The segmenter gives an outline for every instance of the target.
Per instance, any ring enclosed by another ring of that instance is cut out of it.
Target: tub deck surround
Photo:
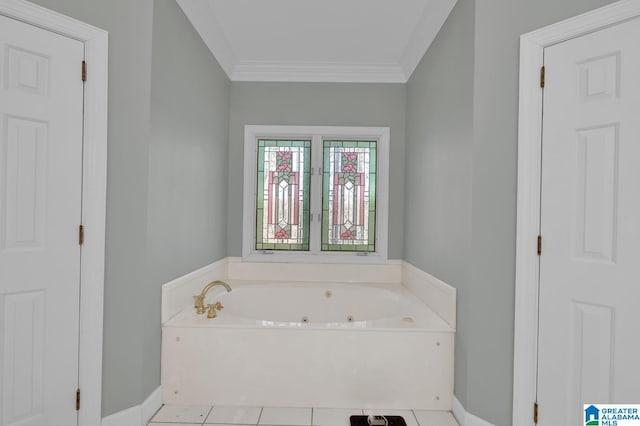
[[[402,275],[402,285],[428,306],[454,329],[456,328],[456,289],[433,276],[421,270],[407,262],[403,262],[401,271]]]
[[[368,408],[385,407],[396,409],[416,408],[430,410],[450,410],[453,390],[453,332],[379,331],[279,328],[183,327],[165,327],[163,331],[162,380],[163,398],[166,404],[185,405],[214,405],[288,406],[295,407],[326,406],[345,408],[356,406]]]
[[[288,263],[266,262],[243,261],[242,258],[230,257],[227,261],[227,278],[241,280],[286,281],[311,281],[334,282],[363,282],[382,283],[391,282],[400,283],[402,278],[402,260],[389,260],[385,263],[378,264],[312,263]]]
[[[383,264],[367,265],[288,263],[243,262],[241,258],[235,257],[229,257],[218,260],[195,271],[173,280],[162,286],[162,301],[161,318],[162,324],[178,313],[187,305],[193,302],[193,296],[199,294],[205,285],[214,280],[224,280],[282,281],[361,282],[383,283],[388,282],[401,283],[402,261],[391,260]]]
[[[220,279],[225,279],[227,276],[227,259],[221,259],[197,270],[168,282],[162,286],[161,313],[161,322],[164,323],[170,318],[178,313],[186,306],[194,302],[193,296],[199,294],[207,283]]]
[[[413,271],[410,290],[401,282],[402,262],[365,272],[356,265],[356,270],[349,272],[348,265],[313,265],[305,271],[305,265],[281,265],[280,270],[270,263],[262,277],[280,279],[275,282],[260,278],[257,264],[241,265],[227,262],[227,276],[201,274],[205,279],[190,295],[175,282],[171,283],[171,291],[162,295],[178,296],[183,303],[179,311],[177,300],[166,301],[175,313],[163,319],[162,360],[162,388],[164,403],[174,405],[279,406],[299,407],[372,408],[440,410],[450,411],[452,405],[455,320],[455,290],[425,274]],[[217,279],[225,280],[234,290],[228,294],[223,288],[213,288],[204,304],[220,302],[225,306],[213,320],[195,313],[192,296],[199,293],[208,282]],[[345,275],[350,278],[376,276],[369,282],[342,282],[335,277]],[[438,305],[435,310],[429,307],[428,294],[433,294]],[[192,276],[184,286],[194,290]],[[421,290],[419,298],[414,295],[415,288]]]

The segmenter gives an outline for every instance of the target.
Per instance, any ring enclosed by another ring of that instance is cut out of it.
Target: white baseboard
[[[464,408],[459,401],[455,395],[454,396],[452,402],[452,411],[453,415],[460,426],[464,426],[464,421],[466,414],[466,412]]]
[[[141,412],[141,420],[143,421],[142,426],[145,426],[147,423],[155,414],[161,407],[163,403],[162,391],[160,386],[154,390],[140,406]]]
[[[102,426],[145,426],[151,418],[162,405],[162,397],[161,388],[159,387],[151,393],[142,404],[127,409],[113,414],[103,418],[101,422]]]
[[[142,426],[141,417],[140,406],[136,406],[113,414],[103,418],[102,421],[102,426]]]
[[[453,414],[457,421],[460,426],[494,426],[494,425],[472,414],[467,412],[458,399],[454,396],[452,403],[452,410]]]

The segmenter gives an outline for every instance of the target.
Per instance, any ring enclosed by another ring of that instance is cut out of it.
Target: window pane
[[[286,250],[309,251],[309,193],[310,147],[311,141],[287,140],[258,140],[257,212],[256,235],[256,250]]]
[[[376,169],[376,141],[331,141],[325,140],[323,146],[324,150],[322,222],[322,251],[344,251],[375,252],[375,241],[376,205],[375,197]]]

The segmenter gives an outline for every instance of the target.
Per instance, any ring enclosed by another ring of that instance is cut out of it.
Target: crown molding
[[[292,62],[242,61],[237,64],[231,76],[231,80],[236,81],[290,82],[350,82],[373,83],[406,83],[407,77],[399,64],[370,64],[315,62]]]
[[[407,46],[401,58],[400,63],[408,80],[435,38],[457,2],[457,0],[430,0],[424,9],[423,14],[411,37]]]
[[[373,83],[406,83],[431,44],[458,0],[429,0],[424,9],[422,16],[398,62],[384,63],[364,63],[283,61],[239,61],[215,16],[208,0],[177,0],[179,5],[231,81],[296,82],[350,82]]]
[[[230,79],[238,62],[232,48],[220,26],[209,4],[208,0],[177,0],[178,4],[202,39]]]

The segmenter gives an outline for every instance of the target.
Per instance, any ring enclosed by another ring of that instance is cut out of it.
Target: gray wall
[[[456,395],[463,404],[466,399],[465,372],[470,323],[468,313],[471,234],[471,162],[473,133],[474,4],[473,0],[460,0],[408,83],[406,170],[406,195],[404,253],[405,260],[456,287],[458,292],[458,332],[456,336]]]
[[[406,232],[405,259],[458,287],[458,333],[456,341],[456,371],[455,394],[469,412],[499,426],[511,425],[515,256],[516,187],[519,35],[606,4],[610,0],[572,0],[556,1],[498,0],[486,1],[460,0],[409,84],[407,159],[407,183],[412,181],[410,162],[455,164],[468,169],[459,176],[437,174],[434,185],[443,185],[438,193],[428,184],[414,202],[424,210],[425,221],[412,217],[408,194],[406,229],[427,239],[435,238],[439,242],[448,235],[460,242],[460,253],[445,248],[437,253],[419,245],[419,240]],[[470,214],[451,212],[453,216],[431,223],[433,217],[438,217],[443,206],[468,208],[468,195],[471,195]],[[457,119],[464,130],[449,125],[453,120],[438,116],[433,105],[442,107]],[[466,230],[471,219],[470,240],[451,230],[456,220]],[[469,93],[469,74],[459,66],[473,67],[472,94]],[[455,59],[458,49],[464,49],[465,60]],[[469,31],[473,31],[473,52],[469,52]],[[470,162],[468,148],[469,128],[472,129]],[[472,127],[467,112],[472,102]],[[475,23],[469,20],[469,12],[474,14]],[[464,85],[463,89],[455,87],[454,82]],[[453,86],[441,91],[437,86]],[[467,185],[470,172],[471,192]],[[442,67],[449,67],[449,73],[443,72]],[[441,226],[449,230],[442,235]],[[443,142],[455,147],[442,147]],[[450,108],[460,101],[459,108]],[[454,150],[452,158],[446,155]]]
[[[468,345],[475,348],[474,356],[469,357],[467,386],[468,390],[467,410],[499,426],[511,424],[515,256],[518,84],[519,50],[519,35],[613,2],[609,0],[541,0],[533,2],[528,0],[495,0],[491,1],[476,1],[476,18],[474,108],[473,202],[473,264],[471,272],[473,287],[471,310],[474,325]]]
[[[148,331],[143,328],[141,306],[143,301],[146,278],[147,177],[150,123],[151,52],[153,0],[132,1],[122,0],[35,0],[36,3],[109,31],[109,73],[107,210],[106,249],[103,374],[103,414],[108,414],[141,403],[142,387],[141,375],[144,363],[141,337]],[[88,69],[90,78],[91,66],[89,62]]]
[[[38,4],[109,31],[109,89],[107,209],[103,374],[103,416],[141,403],[159,385],[160,339],[160,285],[173,277],[193,270],[226,255],[226,208],[223,203],[226,196],[225,164],[228,127],[229,82],[173,0],[142,0],[133,2],[122,0],[34,0]],[[191,64],[194,68],[184,69],[181,64]]]
[[[390,155],[390,189],[389,258],[402,259],[402,245],[404,209],[404,170],[405,142],[406,86],[401,84],[262,83],[233,82],[231,88],[230,144],[229,149],[228,256],[240,256],[242,252],[242,228],[244,125],[325,125],[348,126],[389,126],[391,130]]]
[[[143,349],[144,368],[142,395],[147,397],[160,383],[160,285],[209,264],[226,256],[227,184],[227,171],[230,81],[174,0],[154,0],[151,81],[151,140],[149,148],[148,211],[147,245],[149,286],[147,294],[144,321],[147,332]]]
[[[241,254],[243,124],[371,125],[391,127],[390,258],[402,258],[456,286],[459,290],[455,393],[468,411],[499,426],[511,425],[517,118],[518,35],[611,2],[607,0],[487,0],[460,0],[443,29],[407,85],[367,84],[229,83],[172,0],[33,0],[34,2],[109,31],[109,126],[103,380],[103,412],[104,416],[140,403],[159,384],[159,286],[165,281],[224,256]],[[405,162],[405,116],[407,136]],[[182,67],[194,62],[198,67]]]

